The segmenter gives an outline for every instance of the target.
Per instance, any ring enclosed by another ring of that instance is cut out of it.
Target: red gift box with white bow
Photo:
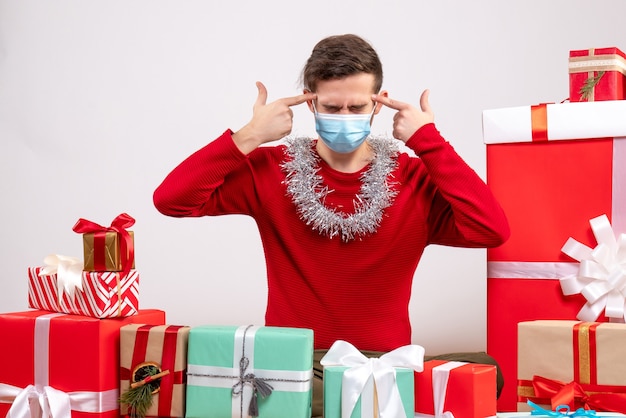
[[[123,325],[134,323],[165,324],[165,313],[160,310],[142,310],[136,315],[124,318],[103,319],[38,310],[0,314],[0,333],[3,337],[2,352],[0,356],[0,416],[6,416],[11,409],[11,416],[44,416],[86,418],[119,418],[120,353],[119,355],[120,329]]]
[[[487,146],[487,182],[506,212],[511,228],[511,237],[506,243],[487,252],[487,351],[500,364],[506,384],[498,401],[498,411],[516,411],[517,347],[517,326],[519,322],[540,319],[575,319],[587,301],[582,293],[563,294],[560,279],[577,275],[580,269],[580,261],[561,251],[570,237],[593,249],[598,245],[589,221],[606,214],[616,236],[626,230],[626,151],[626,101],[599,101],[525,106],[487,110],[483,111],[483,138]],[[607,321],[603,311],[596,320]]]

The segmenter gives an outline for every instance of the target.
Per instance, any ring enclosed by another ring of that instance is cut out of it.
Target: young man
[[[501,245],[509,236],[508,223],[502,210],[486,185],[441,136],[435,127],[427,90],[422,94],[419,108],[391,99],[386,91],[381,91],[383,75],[378,55],[368,42],[355,35],[342,35],[325,38],[315,46],[303,70],[303,94],[267,103],[267,91],[263,84],[257,82],[258,94],[251,121],[235,133],[228,129],[218,138],[193,154],[172,171],[154,193],[155,207],[166,216],[185,217],[244,214],[255,218],[265,250],[268,286],[266,325],[310,328],[314,330],[316,349],[326,350],[338,339],[349,341],[362,351],[386,352],[412,342],[408,308],[414,273],[425,247],[430,244],[469,247],[491,247]],[[292,130],[292,107],[306,102],[314,117],[319,139],[292,138],[285,144],[269,147],[258,146],[286,137]],[[371,122],[383,105],[394,110],[393,139],[372,138],[369,134]],[[404,142],[419,158],[397,151],[398,141]]]

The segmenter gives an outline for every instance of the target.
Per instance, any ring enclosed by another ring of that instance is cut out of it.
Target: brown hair
[[[330,36],[323,39],[316,44],[302,71],[301,80],[304,88],[315,92],[319,81],[338,79],[361,73],[373,74],[375,78],[373,93],[378,93],[382,86],[383,76],[382,65],[377,53],[369,43],[359,36],[352,34]]]

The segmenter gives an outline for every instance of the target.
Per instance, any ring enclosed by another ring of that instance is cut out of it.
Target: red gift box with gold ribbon
[[[570,51],[568,67],[569,75],[570,101],[574,102],[587,101],[620,100],[626,99],[626,54],[616,47],[609,47],[605,48],[595,48]]]
[[[586,300],[581,294],[564,296],[559,279],[577,273],[579,264],[561,251],[570,236],[593,248],[596,242],[588,220],[603,214],[608,215],[616,232],[626,232],[626,149],[626,101],[603,101],[537,105],[487,110],[483,112],[483,134],[487,149],[487,183],[505,210],[511,229],[511,238],[500,247],[487,250],[487,352],[498,360],[506,383],[497,404],[500,412],[517,410],[517,326],[519,322],[540,319],[575,319]],[[603,314],[597,321],[605,321]]]
[[[155,383],[151,383],[152,403],[146,412],[146,416],[161,417],[185,417],[185,391],[189,326],[136,324],[129,324],[121,328],[120,353],[120,390],[122,394],[130,390],[132,385],[156,374],[164,374]],[[126,416],[129,412],[129,405],[121,403],[120,413]]]
[[[11,416],[19,417],[28,416],[37,417],[46,416],[84,418],[119,418],[119,352],[120,328],[124,325],[136,322],[155,324],[165,324],[165,312],[158,310],[142,310],[136,315],[125,318],[103,319],[38,310],[0,314],[0,333],[3,337],[0,359],[0,416],[5,416],[11,409]]]
[[[527,400],[553,411],[560,405],[568,405],[571,411],[580,408],[604,412],[613,412],[626,413],[626,358],[623,351],[626,346],[626,324],[572,321],[568,320],[538,320],[522,322],[518,326],[518,411],[530,411]]]

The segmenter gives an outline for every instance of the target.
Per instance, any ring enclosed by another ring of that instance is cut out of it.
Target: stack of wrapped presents
[[[44,265],[28,268],[28,311],[0,314],[0,335],[10,336],[0,355],[0,415],[12,418],[176,417],[205,418],[233,417],[310,418],[312,412],[313,330],[247,325],[236,326],[210,325],[192,327],[167,324],[164,310],[139,308],[139,273],[135,268],[133,218],[123,212],[106,227],[81,217],[72,230],[82,236],[83,259],[60,255],[50,255],[44,258]],[[440,361],[423,361],[424,349],[417,345],[405,346],[377,358],[368,358],[346,341],[337,341],[324,358],[324,416],[329,417],[404,417],[441,415],[446,412],[471,418],[481,418],[496,415],[496,366]]]
[[[569,65],[570,101],[487,110],[483,111],[483,130],[487,151],[487,181],[506,212],[511,228],[511,237],[503,246],[488,250],[487,309],[487,350],[501,366],[506,385],[498,402],[498,411],[530,411],[534,406],[553,411],[563,405],[574,411],[578,409],[626,413],[626,328],[624,324],[626,292],[626,99],[626,57],[617,47],[570,51]]]
[[[84,262],[74,257],[52,255],[45,258],[45,266],[28,268],[28,311],[0,314],[0,334],[4,336],[0,366],[0,415],[14,418],[29,417],[118,417],[120,413],[119,395],[120,379],[120,329],[131,324],[161,325],[165,323],[165,312],[155,309],[139,309],[138,300],[139,275],[134,266],[134,242],[132,232],[126,229],[134,224],[134,219],[126,214],[120,214],[108,228],[80,218],[73,230],[83,236]]]
[[[488,290],[487,351],[500,364],[505,380],[503,394],[496,400],[496,366],[439,360],[424,361],[424,349],[417,344],[400,347],[375,359],[367,357],[347,341],[337,340],[320,361],[323,368],[324,416],[328,418],[483,418],[501,416],[593,416],[599,410],[622,416],[626,411],[626,99],[626,58],[616,47],[570,52],[570,100],[566,103],[551,103],[483,111],[484,140],[487,145],[487,181],[508,215],[512,233],[509,242],[488,252]],[[162,417],[217,418],[226,417],[311,418],[313,365],[313,330],[246,325],[168,325],[164,310],[139,308],[139,272],[135,269],[134,219],[123,212],[108,227],[80,218],[72,230],[82,238],[83,259],[49,254],[41,266],[28,268],[28,311],[0,314],[0,335],[4,336],[0,367],[0,416],[15,418],[67,418]]]

